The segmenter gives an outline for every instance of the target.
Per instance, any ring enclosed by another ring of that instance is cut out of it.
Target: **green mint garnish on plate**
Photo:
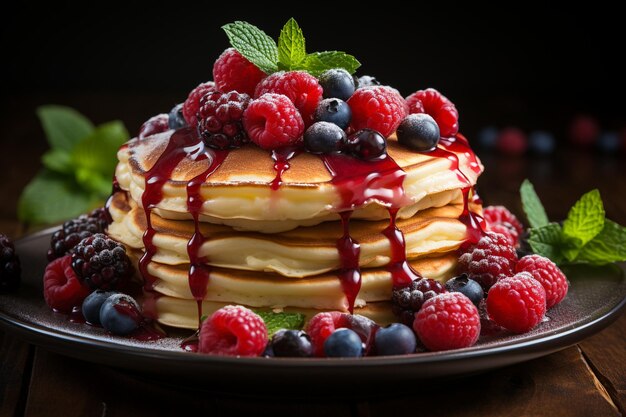
[[[227,24],[222,27],[226,33],[232,46],[247,59],[267,74],[283,70],[302,70],[317,76],[329,69],[342,68],[353,74],[360,65],[359,61],[353,56],[341,51],[330,51],[307,53],[305,39],[302,31],[295,19],[291,18],[282,29],[277,43],[263,31],[250,23],[239,21]]]
[[[255,310],[253,311],[262,318],[266,325],[268,331],[268,335],[270,338],[279,330],[283,329],[296,330],[300,330],[303,328],[305,316],[300,313],[288,313],[282,312],[278,313],[270,311],[261,311]]]
[[[549,221],[544,208],[531,183],[526,179],[520,189],[523,208],[531,228],[528,242],[534,252],[551,259],[557,264],[570,263],[586,263],[598,265],[602,265],[614,262],[626,261],[626,228],[610,220],[605,218],[605,212],[600,192],[595,189],[583,195],[569,211],[567,217],[561,224]]]
[[[48,105],[36,109],[51,149],[43,155],[41,160],[44,167],[23,191],[18,204],[18,215],[21,221],[33,224],[47,224],[54,223],[74,217],[102,204],[111,192],[111,181],[117,161],[116,154],[119,147],[129,139],[129,134],[121,121],[113,121],[97,126],[75,110],[64,106]]]

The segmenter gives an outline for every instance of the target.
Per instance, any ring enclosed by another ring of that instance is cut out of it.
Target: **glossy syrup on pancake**
[[[270,184],[271,189],[274,191],[278,190],[282,184],[282,176],[290,167],[289,161],[296,156],[302,152],[302,148],[294,147],[290,146],[277,149],[272,151],[271,157],[274,162],[274,166],[273,167],[276,173],[275,177]]]

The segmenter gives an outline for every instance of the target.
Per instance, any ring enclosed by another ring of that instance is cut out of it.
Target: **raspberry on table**
[[[265,73],[233,48],[227,48],[215,62],[213,68],[213,77],[218,90],[223,91],[235,91],[253,96],[257,85],[260,81],[266,77]]]
[[[522,224],[514,214],[509,211],[505,206],[489,206],[483,209],[483,216],[489,229],[497,233],[501,233],[508,237],[510,242],[514,247],[518,246],[520,237],[524,232],[524,228]]]
[[[418,337],[427,349],[434,351],[464,348],[475,344],[480,334],[480,318],[478,310],[471,300],[461,293],[453,292],[438,295],[426,301],[419,312],[415,316],[413,327]]]
[[[443,137],[451,137],[457,134],[459,129],[458,119],[459,115],[455,106],[448,98],[444,96],[437,90],[432,88],[423,90],[419,90],[406,98],[409,109],[409,113],[426,113],[433,117],[439,126],[440,132]]]
[[[250,310],[242,306],[227,306],[218,310],[205,320],[200,328],[198,352],[209,354],[236,356],[260,356],[264,351],[268,342],[268,335],[266,326],[262,318]]]
[[[287,96],[280,94],[267,93],[256,99],[251,101],[244,113],[244,127],[250,139],[259,146],[264,149],[273,149],[302,142],[302,135],[304,131],[304,123],[300,114],[292,102]]]
[[[357,89],[347,102],[352,111],[351,128],[356,131],[367,128],[375,130],[387,137],[391,135],[408,113],[408,107],[405,101],[399,93],[389,87],[381,86],[371,86]]]
[[[99,233],[86,238],[79,242],[71,256],[72,263],[72,267],[78,278],[82,282],[88,287],[92,289],[110,290],[121,289],[127,284],[134,272],[133,266],[125,250],[124,246],[111,239],[103,234]]]
[[[503,154],[514,155],[521,155],[525,153],[528,147],[527,138],[524,132],[520,129],[512,127],[502,129],[496,140],[496,149]]]
[[[527,255],[520,259],[516,265],[515,270],[516,273],[523,272],[528,272],[542,285],[546,293],[546,308],[548,309],[561,302],[567,294],[569,285],[567,278],[559,268],[548,258],[537,255]]]
[[[196,116],[199,110],[201,98],[211,91],[218,91],[214,82],[210,81],[200,84],[191,91],[183,104],[182,111],[184,118],[189,126],[195,126],[197,122]]]
[[[106,212],[104,208],[100,208],[95,210],[88,215],[84,214],[75,219],[69,220],[64,223],[61,228],[54,233],[51,238],[51,246],[47,253],[48,261],[52,261],[71,252],[80,241],[97,233],[103,233],[108,225],[108,221],[106,217]]]
[[[423,278],[413,281],[408,287],[396,288],[392,291],[392,312],[399,318],[401,322],[409,326],[413,325],[414,316],[422,307],[425,302],[439,294],[448,292],[443,284],[431,279]]]
[[[12,291],[18,288],[21,280],[21,266],[19,258],[16,253],[14,246],[7,236],[0,234],[0,293]]]
[[[242,125],[243,114],[250,101],[250,97],[246,94],[233,91],[226,93],[211,91],[204,95],[200,101],[200,107],[196,116],[198,124],[197,126],[198,132],[207,146],[218,149],[238,148],[250,141]]]
[[[306,127],[310,126],[313,122],[315,112],[322,98],[323,92],[322,88],[316,78],[308,73],[303,71],[290,71],[273,73],[259,83],[256,88],[254,94],[255,99],[260,97],[266,93],[281,94],[288,97],[299,111],[301,115]]]
[[[311,318],[306,327],[306,333],[310,336],[313,347],[313,352],[315,356],[322,357],[325,355],[324,350],[324,344],[327,338],[338,328],[346,327],[348,323],[346,318],[346,314],[339,312],[323,312],[317,314]]]
[[[70,312],[75,307],[81,305],[83,301],[89,294],[89,290],[80,283],[72,267],[72,259],[71,255],[67,255],[48,264],[45,270],[43,280],[44,294],[44,298],[48,306],[58,311],[65,312]]]
[[[164,113],[152,117],[142,124],[139,131],[138,136],[140,140],[153,135],[164,132],[169,130],[169,115]]]
[[[470,278],[478,282],[486,291],[499,280],[513,275],[513,271],[517,260],[516,252],[506,236],[492,232],[486,232],[476,244],[471,246],[459,257],[457,269],[459,273],[467,273]]]
[[[537,326],[542,320],[546,311],[546,293],[541,283],[528,272],[521,272],[511,277],[500,280],[489,290],[487,301],[487,310],[490,317],[497,324],[515,333],[525,333]]]

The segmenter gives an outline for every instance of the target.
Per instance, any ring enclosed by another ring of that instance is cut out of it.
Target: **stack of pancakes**
[[[210,276],[202,306],[203,315],[229,304],[239,304],[254,308],[304,312],[309,315],[322,310],[347,311],[349,306],[338,275],[341,263],[336,243],[343,233],[338,212],[343,208],[341,192],[323,161],[316,155],[301,153],[289,161],[290,168],[283,173],[281,186],[274,190],[270,185],[276,177],[274,162],[266,150],[250,145],[229,152],[220,166],[201,186],[202,205],[199,218],[199,227],[205,239],[198,253],[210,269]],[[388,144],[388,154],[405,173],[403,181],[404,198],[398,213],[397,227],[405,234],[407,261],[422,276],[444,281],[453,274],[456,260],[455,251],[466,238],[466,225],[459,220],[464,208],[462,188],[475,184],[480,169],[470,169],[471,159],[468,153],[458,153],[459,168],[467,178],[466,182],[452,167],[455,161],[425,153],[416,153],[400,146],[392,136]],[[191,152],[178,164],[162,187],[162,198],[150,212],[151,225],[155,232],[152,243],[156,250],[145,266],[152,280],[154,314],[161,324],[192,329],[198,325],[198,310],[188,282],[190,266],[187,245],[197,228],[187,207],[187,183],[208,168],[210,161],[196,159]],[[113,221],[108,230],[110,236],[126,245],[138,260],[145,251],[143,237],[147,227],[146,212],[141,204],[148,172],[166,149],[172,130],[140,140],[132,140],[118,152],[116,175],[120,190],[112,196],[109,208]],[[382,232],[389,224],[389,214],[384,202],[373,200],[354,208],[349,228],[351,237],[360,243],[361,288],[355,303],[355,313],[363,314],[383,323],[392,319],[389,303],[392,289],[392,277],[385,267],[391,260],[390,242]]]

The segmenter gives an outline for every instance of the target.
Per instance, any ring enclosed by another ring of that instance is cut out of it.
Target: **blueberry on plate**
[[[346,129],[350,123],[352,114],[349,105],[341,99],[333,98],[323,100],[319,103],[314,115],[315,121],[321,121],[333,123],[340,127],[342,129]]]
[[[327,153],[332,153],[339,152],[342,148],[346,140],[346,134],[340,127],[333,123],[321,121],[315,123],[308,128],[304,134],[303,138],[305,147],[308,152],[320,154]]]
[[[182,113],[183,103],[180,103],[173,107],[169,113],[168,118],[168,125],[169,129],[174,129],[174,130],[182,128],[187,126],[187,123]]]
[[[378,132],[371,129],[362,129],[351,135],[348,138],[345,146],[350,153],[359,158],[365,160],[370,160],[378,158],[382,156],[386,153],[386,139]]]
[[[100,321],[105,330],[117,335],[126,335],[132,332],[138,328],[142,320],[142,316],[140,312],[139,306],[133,298],[125,294],[114,294],[105,300],[100,310]]]
[[[439,127],[434,119],[430,115],[423,113],[409,115],[401,122],[397,129],[398,142],[407,147],[416,151],[422,152],[426,152],[434,150],[438,143],[440,138],[440,132]]]
[[[290,330],[282,329],[275,333],[271,341],[271,348],[274,356],[279,357],[308,357],[312,356],[313,350],[310,337],[304,331],[298,330]]]
[[[478,307],[480,303],[484,298],[484,292],[482,286],[475,281],[469,278],[467,274],[460,274],[462,275],[453,278],[447,281],[445,285],[446,289],[450,292],[458,292],[463,294],[471,300],[473,304]]]
[[[357,333],[352,330],[345,328],[341,328],[336,330],[328,337],[324,343],[324,351],[327,357],[359,357],[363,356],[364,347],[360,337],[359,337]]]
[[[376,333],[374,342],[377,355],[400,355],[414,353],[416,349],[417,343],[416,337],[412,329],[405,325],[400,323],[394,323],[386,327],[380,328]]]
[[[82,313],[87,322],[94,325],[100,325],[100,311],[103,304],[109,297],[117,293],[113,291],[96,290],[86,297],[83,302],[82,307]]]
[[[327,70],[319,76],[319,82],[323,89],[323,98],[337,98],[346,101],[350,98],[355,91],[355,85],[353,77],[344,69],[339,68]]]

